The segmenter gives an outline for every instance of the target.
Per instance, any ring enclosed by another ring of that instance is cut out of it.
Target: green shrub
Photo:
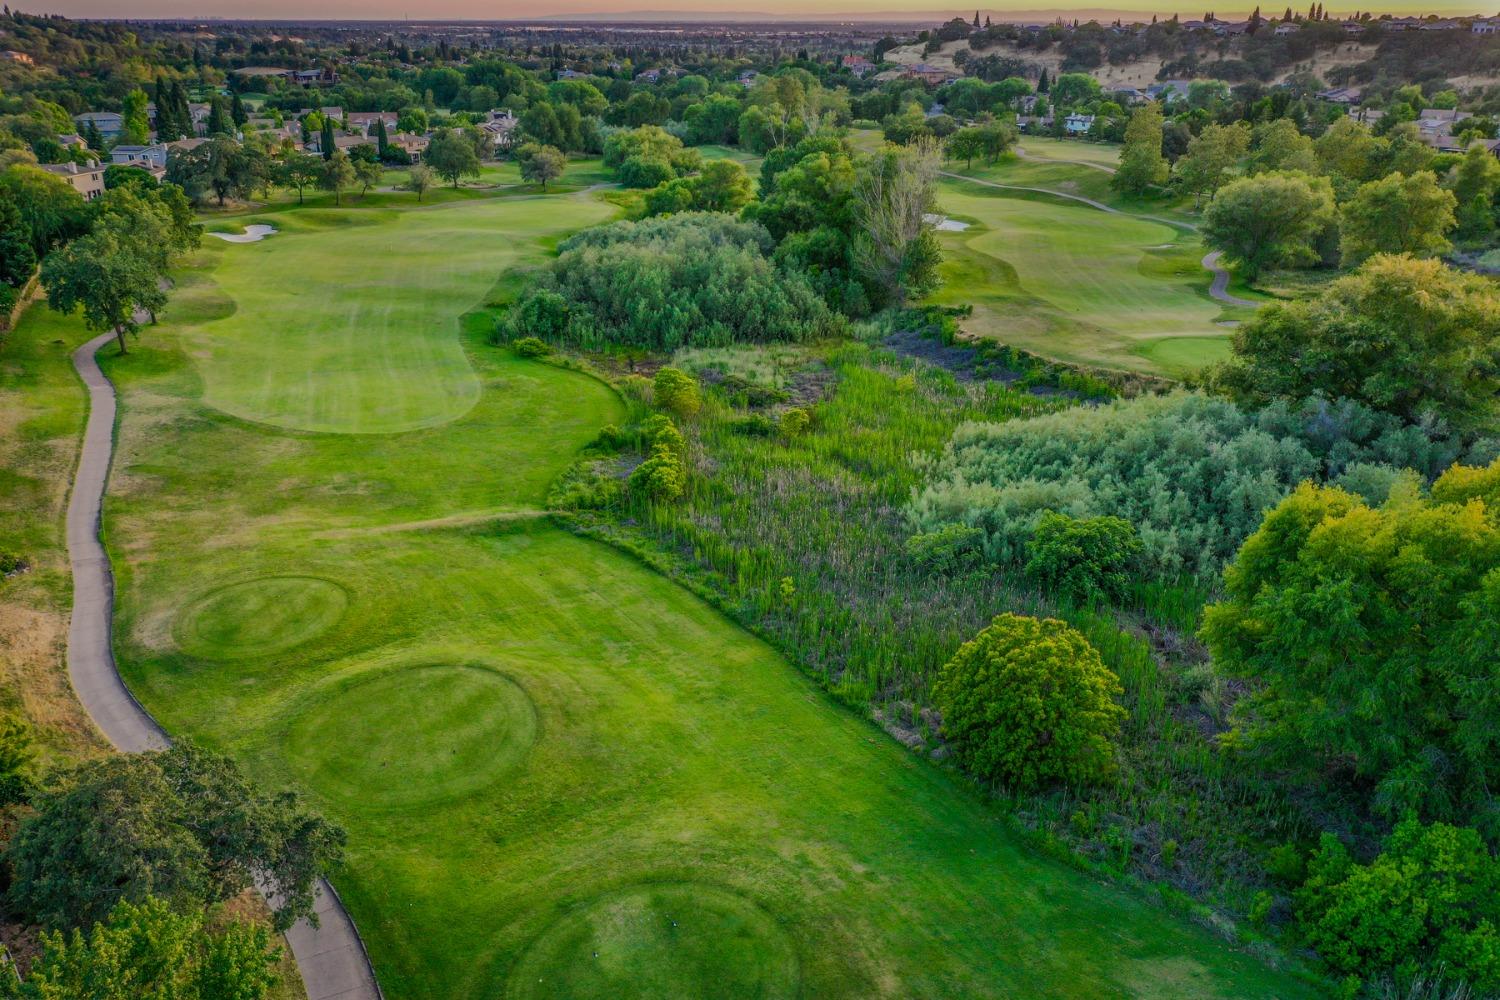
[[[955,576],[977,569],[982,560],[981,543],[984,535],[978,528],[957,524],[950,524],[928,533],[919,533],[908,538],[905,547],[907,555],[917,564],[936,574],[944,576]]]
[[[1143,569],[1167,579],[1182,574],[1214,577],[1261,521],[1262,515],[1304,480],[1333,480],[1358,463],[1374,463],[1393,469],[1411,468],[1430,480],[1458,458],[1489,462],[1498,442],[1482,441],[1470,448],[1439,425],[1411,425],[1352,403],[1310,399],[1296,405],[1277,403],[1252,413],[1225,400],[1196,393],[1143,397],[1021,421],[960,425],[910,509],[914,528],[929,531],[948,523],[965,523],[984,530],[986,557],[1000,563],[1020,563],[1041,513],[1050,509],[1079,519],[1108,514],[1131,521],[1141,538]]]
[[[1480,995],[1492,995],[1500,986],[1500,867],[1476,831],[1442,824],[1425,825],[1408,819],[1397,826],[1380,855],[1365,866],[1356,862],[1338,839],[1326,833],[1310,864],[1308,880],[1296,894],[1297,914],[1304,939],[1335,973],[1365,980],[1393,980],[1400,986],[1421,977],[1465,983]]]
[[[1042,513],[1028,547],[1030,557],[1024,573],[1050,593],[1062,595],[1078,602],[1100,597],[1119,599],[1129,584],[1129,571],[1141,550],[1141,544],[1133,526],[1121,518],[1110,516],[1076,519],[1064,514],[1049,511]]]
[[[811,417],[805,409],[793,407],[788,409],[781,414],[779,423],[782,434],[788,438],[795,438],[805,434],[811,427]]]
[[[560,294],[546,289],[538,289],[523,297],[509,313],[507,319],[508,324],[519,338],[540,338],[555,339],[560,337],[567,328],[569,319],[569,308],[567,300]]]
[[[514,306],[505,322],[513,336],[535,335],[587,349],[628,348],[668,352],[685,347],[723,346],[739,342],[803,341],[841,332],[842,324],[803,277],[782,271],[769,258],[773,242],[764,227],[711,213],[687,213],[635,222],[622,222],[583,231],[563,243],[558,257]]]
[[[676,173],[670,163],[665,160],[653,157],[633,156],[625,160],[618,169],[617,175],[622,186],[627,188],[652,189],[676,177]]]
[[[551,354],[551,348],[545,341],[533,336],[521,338],[512,342],[511,346],[514,353],[523,358],[541,358]]]
[[[678,499],[684,493],[686,482],[686,471],[681,457],[666,442],[653,445],[649,456],[630,474],[629,485],[633,495],[652,502],[668,502]]]
[[[653,381],[653,399],[656,406],[683,419],[692,417],[700,410],[702,403],[697,382],[681,370],[668,366],[658,370]]]
[[[18,717],[6,717],[0,720],[0,807],[26,801],[34,788],[32,769],[35,758],[35,753],[31,731],[25,720]]]
[[[1041,620],[1006,613],[996,617],[990,625],[962,647],[942,669],[931,694],[943,718],[942,728],[963,765],[982,779],[1022,790],[1058,783],[1074,786],[1105,781],[1116,772],[1113,742],[1125,711],[1113,700],[1122,692],[1118,680],[1083,636],[1066,623],[1052,619]]]

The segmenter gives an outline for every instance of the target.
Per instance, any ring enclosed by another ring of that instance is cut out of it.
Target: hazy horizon
[[[582,0],[570,3],[540,4],[509,0],[446,0],[418,5],[408,0],[144,0],[126,5],[119,0],[53,0],[42,7],[16,6],[32,13],[54,13],[76,18],[275,20],[284,21],[333,20],[398,20],[417,15],[413,20],[517,20],[580,19],[591,15],[618,22],[633,13],[645,20],[668,21],[676,14],[688,22],[720,18],[745,21],[761,17],[770,20],[941,20],[954,16],[972,17],[973,9],[903,0],[675,0]],[[1115,4],[1074,7],[1027,5],[979,8],[980,15],[999,19],[1084,16],[1100,18],[1118,16],[1148,18],[1151,14],[1200,16],[1210,8],[1221,18],[1246,17],[1254,3],[1239,9],[1214,8],[1212,4],[1123,0]],[[1438,4],[1427,7],[1376,4],[1329,11],[1335,17],[1359,10],[1382,14],[1493,14],[1479,7]]]

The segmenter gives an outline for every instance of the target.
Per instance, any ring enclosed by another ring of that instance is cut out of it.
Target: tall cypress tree
[[[174,80],[171,86],[170,100],[173,108],[172,115],[175,126],[181,138],[191,138],[196,132],[187,100],[185,92],[180,81]]]
[[[236,126],[243,126],[248,120],[248,114],[238,93],[233,95],[230,111],[230,118]]]
[[[221,134],[226,135],[233,135],[235,131],[233,124],[221,98],[215,98],[212,102],[211,108],[207,123],[207,130],[209,135]]]
[[[331,120],[325,117],[320,135],[320,149],[322,157],[326,160],[331,159],[335,147],[333,126]]]
[[[375,135],[378,154],[381,159],[385,158],[388,148],[388,139],[387,130],[383,118],[377,118],[375,125]]]
[[[158,141],[163,142],[173,141],[182,137],[177,130],[171,98],[170,86],[165,77],[158,77],[154,87],[154,100],[156,107],[156,129]]]

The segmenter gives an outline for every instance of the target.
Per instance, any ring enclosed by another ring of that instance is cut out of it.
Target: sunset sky
[[[923,3],[919,0],[540,0],[332,0],[44,0],[40,4],[21,1],[19,9],[81,17],[208,17],[282,19],[338,18],[389,19],[411,16],[424,19],[543,19],[553,16],[605,13],[618,17],[621,13],[652,11],[658,20],[662,12],[689,12],[696,20],[714,12],[742,19],[751,12],[813,20],[819,15],[875,16],[900,15],[935,21],[957,13],[970,18],[974,11]],[[1201,15],[1206,9],[1199,0],[1190,3],[1125,0],[1105,4],[1096,2],[1069,8],[1040,3],[980,10],[998,19],[1023,12],[1027,20],[1053,16],[1111,16],[1128,12]],[[1432,6],[1418,8],[1407,5],[1377,4],[1356,9],[1396,13],[1481,13],[1479,8],[1451,5],[1440,0]],[[1221,17],[1244,16],[1253,4],[1241,9],[1209,6]],[[1345,13],[1330,6],[1330,14]]]

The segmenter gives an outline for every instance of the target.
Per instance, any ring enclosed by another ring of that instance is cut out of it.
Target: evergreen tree
[[[383,159],[386,155],[388,150],[388,136],[386,126],[383,118],[377,118],[375,125],[375,136],[378,155]]]
[[[973,26],[975,29],[979,29],[981,25],[979,12],[976,10],[973,21]]]
[[[247,122],[249,117],[239,94],[235,94],[232,99],[232,103],[230,109],[230,115],[231,119],[236,126],[242,126]]]
[[[322,125],[319,144],[321,154],[324,160],[329,160],[332,156],[335,146],[333,125],[330,119],[325,118]]]
[[[212,103],[207,123],[207,130],[209,135],[233,135],[235,131],[234,125],[227,112],[224,103],[221,99],[216,98]]]
[[[158,141],[165,142],[172,141],[182,138],[175,119],[175,109],[171,101],[170,85],[165,77],[158,77],[154,87],[154,101],[156,105],[156,129]]]
[[[1038,81],[1036,91],[1039,95],[1048,93],[1050,86],[1047,70],[1043,66]]]
[[[85,126],[82,136],[90,149],[102,154],[105,150],[105,141],[102,134],[93,120],[89,120]]]

